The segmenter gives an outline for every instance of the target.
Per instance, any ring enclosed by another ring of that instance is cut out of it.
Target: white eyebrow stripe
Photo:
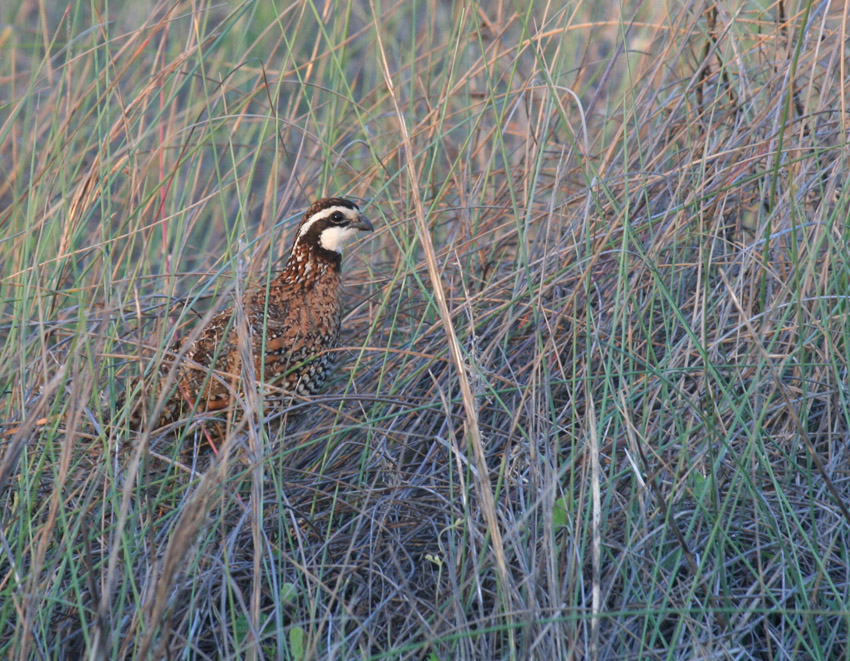
[[[296,241],[304,235],[315,222],[329,218],[335,213],[340,212],[349,219],[353,219],[351,214],[358,214],[357,210],[342,206],[337,205],[328,208],[316,213],[303,225],[299,231]]]

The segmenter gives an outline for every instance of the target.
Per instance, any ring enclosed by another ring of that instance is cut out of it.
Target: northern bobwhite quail
[[[342,312],[341,297],[341,249],[360,231],[373,231],[373,226],[355,203],[343,198],[324,198],[315,203],[305,212],[284,270],[273,279],[268,287],[248,292],[242,299],[255,375],[271,388],[265,392],[272,393],[265,401],[266,412],[273,411],[276,401],[282,404],[284,394],[315,394],[323,385],[335,362],[335,352],[330,351],[338,346]],[[228,408],[235,386],[240,394],[241,356],[235,309],[229,308],[217,314],[203,329],[176,367],[176,388],[167,401],[154,427],[159,427],[177,420],[195,407],[197,411],[215,411]],[[172,363],[167,357],[163,362],[156,394],[165,386]],[[141,413],[138,406],[130,419],[134,427],[140,427]],[[177,341],[171,351],[172,359],[184,349],[183,342]]]

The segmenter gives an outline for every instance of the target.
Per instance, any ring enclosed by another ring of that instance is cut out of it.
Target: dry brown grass
[[[637,658],[834,659],[848,656],[848,545],[847,252],[845,7],[813,5],[594,6],[328,3],[218,5],[176,2],[103,9],[47,7],[23,0],[0,7],[0,263],[0,412],[0,653],[8,657],[227,658]],[[130,432],[118,396],[140,373],[155,370],[175,324],[183,335],[241,288],[263,285],[290,245],[294,217],[315,197],[338,192],[362,197],[378,231],[345,257],[349,298],[343,367],[321,397],[294,402],[285,420],[237,419],[217,458],[205,447],[199,422],[175,434]]]

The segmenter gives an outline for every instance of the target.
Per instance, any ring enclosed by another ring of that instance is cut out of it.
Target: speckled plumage
[[[341,249],[345,242],[360,231],[372,231],[372,226],[353,202],[340,198],[325,198],[314,203],[306,212],[300,224],[292,250],[284,268],[271,282],[267,291],[263,288],[246,293],[242,300],[255,376],[264,382],[266,412],[273,411],[276,402],[282,403],[286,394],[314,394],[321,389],[335,363],[336,353],[330,350],[338,346],[342,312],[341,297]],[[185,356],[176,367],[177,388],[166,404],[156,426],[167,424],[186,416],[197,399],[199,411],[218,411],[230,406],[233,392],[241,392],[242,354],[234,307],[217,314],[204,328],[198,337],[185,351]],[[163,363],[158,393],[173,365],[167,358]],[[172,356],[179,354],[183,343],[178,340],[171,352]]]

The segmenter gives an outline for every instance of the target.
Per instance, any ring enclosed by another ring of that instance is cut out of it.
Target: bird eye
[[[342,214],[339,212],[337,212],[332,215],[331,220],[335,223],[341,223],[344,219]]]

